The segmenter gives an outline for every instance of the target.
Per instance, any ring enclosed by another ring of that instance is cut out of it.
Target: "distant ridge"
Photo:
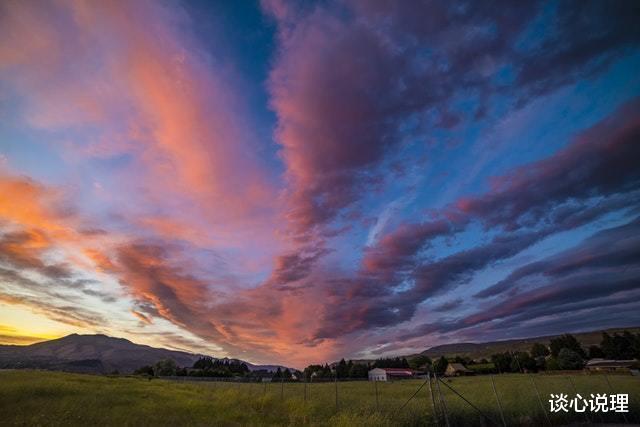
[[[56,370],[87,373],[110,373],[116,371],[123,373],[130,373],[140,367],[153,364],[162,359],[173,359],[179,366],[190,367],[203,355],[136,344],[126,339],[111,337],[102,334],[92,335],[73,334],[60,338],[24,346],[16,345],[0,345],[0,368],[27,368]],[[280,366],[272,365],[255,365],[239,360],[241,362],[246,363],[250,370],[256,370],[265,369],[269,371],[274,371]]]
[[[533,343],[540,342],[538,343],[549,344],[550,340],[563,334],[545,336],[517,339],[513,339],[480,343],[466,342],[440,345],[432,347],[420,353],[433,358],[443,356],[455,356],[470,357],[474,359],[484,358],[488,358],[493,354],[509,351],[529,351]],[[640,327],[623,327],[577,333],[571,333],[581,344],[585,348],[594,345],[599,345],[601,341],[603,331],[610,334],[619,333],[626,330],[633,333],[640,333]]]

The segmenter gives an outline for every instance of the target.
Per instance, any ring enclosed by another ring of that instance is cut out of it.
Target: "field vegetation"
[[[337,383],[338,396],[336,409],[336,383],[253,383],[176,381],[125,376],[100,376],[41,371],[0,370],[0,412],[4,425],[197,425],[247,426],[251,425],[388,426],[444,425],[444,418],[434,416],[429,390],[426,385],[407,403],[423,381],[409,380],[386,383],[355,381]],[[583,396],[598,393],[629,393],[630,413],[626,415],[629,422],[640,422],[640,380],[631,376],[575,375],[504,374],[493,376],[507,425],[562,425],[572,422],[625,422],[621,414],[548,414],[550,393],[565,393],[574,397],[576,390]],[[491,375],[445,379],[440,388],[446,404],[450,423],[455,426],[502,424],[491,382]],[[546,419],[532,383],[532,378],[541,396],[542,403],[550,418]],[[451,387],[470,401],[480,412],[474,409],[457,396],[447,386]]]

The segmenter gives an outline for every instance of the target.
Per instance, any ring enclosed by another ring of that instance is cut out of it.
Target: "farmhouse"
[[[637,362],[636,360],[614,360],[595,358],[588,361],[585,367],[585,370],[590,371],[604,371],[608,372],[621,371],[627,371],[634,366]]]
[[[398,368],[375,368],[370,370],[368,374],[369,381],[388,381],[400,379],[410,379],[415,377],[415,371],[410,369]]]
[[[463,365],[460,363],[449,363],[445,371],[445,376],[459,376],[472,375],[475,373],[474,372],[468,369]]]

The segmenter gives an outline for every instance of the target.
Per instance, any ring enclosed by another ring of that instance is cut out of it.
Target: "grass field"
[[[367,382],[338,382],[338,408],[336,412],[335,383],[317,383],[308,385],[306,402],[304,398],[304,384],[294,383],[247,384],[243,383],[184,382],[126,377],[110,377],[39,371],[0,371],[0,425],[209,425],[232,426],[239,425],[319,425],[348,426],[435,425],[428,386],[424,386],[403,410],[399,410],[423,382],[418,380],[378,383],[378,405],[376,401],[375,383]],[[533,377],[547,411],[549,394],[562,392],[574,396],[575,392],[567,376],[525,375],[495,375],[496,387],[508,425],[548,425],[532,384]],[[453,379],[446,383],[464,396],[490,418],[483,420],[480,414],[463,401],[445,386],[441,385],[451,425],[490,425],[502,422],[489,375]],[[631,409],[627,417],[629,422],[640,422],[640,379],[629,376],[608,376],[614,393],[629,393]],[[611,392],[603,376],[572,375],[571,379],[582,396]],[[550,420],[554,426],[587,420],[583,414],[560,415],[552,414]],[[589,420],[595,422],[625,422],[620,414],[604,414],[605,418],[589,413]],[[445,425],[442,417],[439,425]]]

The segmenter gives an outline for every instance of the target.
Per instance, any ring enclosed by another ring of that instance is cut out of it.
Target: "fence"
[[[640,422],[640,378],[629,376],[588,375],[574,374],[570,375],[504,374],[453,378],[429,377],[423,380],[401,380],[390,382],[369,382],[365,380],[342,379],[330,381],[292,382],[280,381],[257,383],[234,382],[227,379],[205,383],[210,387],[220,390],[236,390],[250,400],[260,399],[265,403],[282,401],[289,409],[301,404],[312,418],[325,419],[332,414],[375,413],[400,425],[469,426],[495,426],[528,425],[553,426],[574,423],[623,423]],[[574,412],[572,408],[567,412],[551,413],[549,399],[552,394],[562,393],[572,398],[579,394],[587,399],[590,395],[623,393],[629,396],[629,413]]]

